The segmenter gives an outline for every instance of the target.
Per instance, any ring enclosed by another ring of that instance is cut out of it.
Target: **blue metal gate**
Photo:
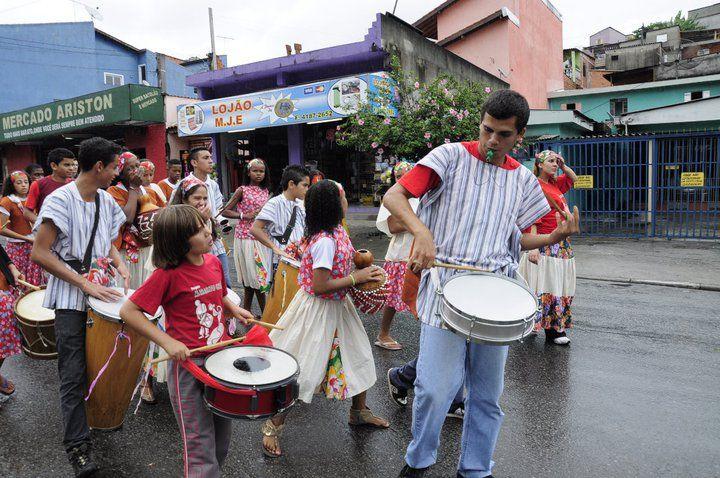
[[[590,138],[546,141],[536,144],[533,149],[550,149],[560,152],[567,162],[584,181],[578,182],[577,187],[567,194],[568,201],[580,207],[583,232],[590,235],[633,237],[655,237],[716,239],[720,237],[720,132],[706,133]]]

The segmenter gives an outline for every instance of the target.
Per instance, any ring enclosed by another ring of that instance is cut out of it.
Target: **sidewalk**
[[[649,240],[587,237],[579,236],[572,241],[576,259],[578,277],[608,280],[655,281],[700,284],[720,289],[720,242]],[[373,221],[365,220],[350,220],[349,225],[354,246],[371,250],[377,260],[383,260],[390,239],[376,229]]]

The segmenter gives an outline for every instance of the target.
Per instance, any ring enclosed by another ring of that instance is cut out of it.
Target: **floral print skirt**
[[[13,292],[9,290],[0,290],[0,359],[4,359],[22,352],[21,343],[21,335],[17,325],[13,307],[16,298]]]
[[[546,329],[554,329],[558,332],[562,332],[573,325],[572,314],[572,304],[575,293],[576,281],[576,273],[574,255],[572,248],[568,239],[561,242],[540,248],[540,259],[537,265],[530,262],[527,253],[523,254],[518,271],[526,280],[531,289],[536,293],[541,306],[536,319],[535,330]]]
[[[387,281],[386,286],[388,293],[385,305],[399,312],[407,311],[408,307],[402,300],[402,292],[405,274],[407,267],[407,262],[403,261],[388,261],[383,264],[383,268],[387,274]]]
[[[18,269],[25,277],[25,281],[37,286],[41,286],[47,284],[47,278],[42,268],[37,264],[30,260],[30,255],[32,248],[32,244],[28,242],[7,242],[5,248],[8,256]]]

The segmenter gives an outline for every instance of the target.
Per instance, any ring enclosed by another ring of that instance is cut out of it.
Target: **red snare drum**
[[[213,413],[227,418],[264,419],[286,410],[294,404],[299,392],[297,381],[299,373],[299,365],[293,356],[279,349],[268,347],[248,345],[244,346],[228,348],[212,354],[207,357],[204,364],[205,380],[201,379],[205,384],[204,398],[206,405]],[[194,364],[189,361],[184,364],[192,368]]]

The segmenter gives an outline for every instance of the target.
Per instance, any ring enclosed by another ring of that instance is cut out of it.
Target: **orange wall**
[[[532,108],[547,108],[547,91],[563,89],[563,76],[562,23],[541,0],[460,0],[438,15],[438,39],[442,39],[482,19],[504,7],[508,7],[520,20],[520,28],[507,19],[499,20],[450,45],[446,48],[501,79],[510,83],[510,87],[525,95]],[[497,70],[501,67],[508,77],[502,76]]]

